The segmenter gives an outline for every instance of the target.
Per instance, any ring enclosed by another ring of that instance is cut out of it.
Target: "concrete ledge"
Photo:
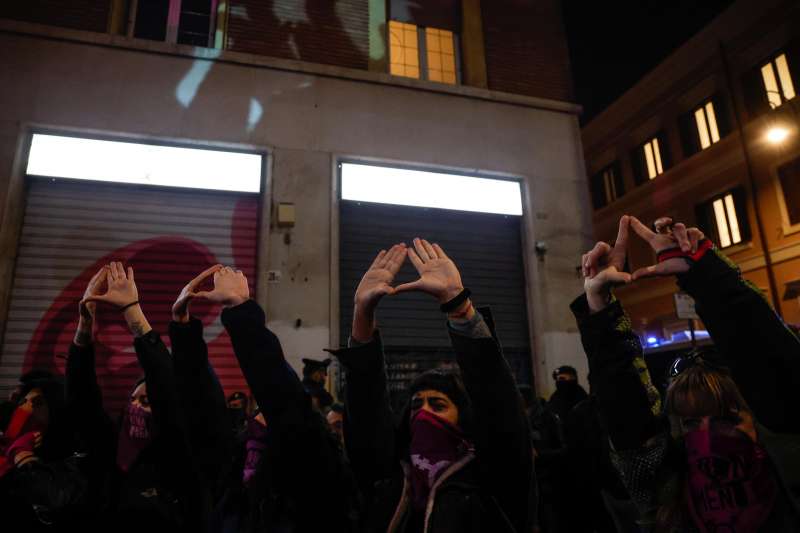
[[[143,52],[187,57],[260,68],[297,72],[318,76],[401,87],[413,90],[423,91],[557,112],[578,115],[582,112],[582,107],[577,104],[542,98],[525,96],[460,85],[448,85],[422,80],[392,76],[387,73],[380,73],[258,55],[254,54],[131,38],[124,36],[55,27],[0,18],[0,33],[21,35],[30,37],[57,40]]]

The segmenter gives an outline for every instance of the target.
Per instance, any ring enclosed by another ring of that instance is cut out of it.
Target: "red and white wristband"
[[[708,251],[714,249],[714,243],[709,239],[703,239],[698,244],[697,252],[692,253],[683,251],[678,247],[670,248],[662,251],[657,254],[657,262],[660,263],[675,258],[682,258],[691,264],[693,264],[700,260]]]

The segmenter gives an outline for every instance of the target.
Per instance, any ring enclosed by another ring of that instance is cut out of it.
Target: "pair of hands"
[[[464,289],[459,271],[454,263],[437,243],[432,244],[423,239],[415,238],[413,242],[414,249],[407,248],[404,242],[397,244],[387,251],[381,250],[359,283],[354,298],[355,308],[353,330],[353,337],[359,341],[366,342],[372,337],[374,326],[374,312],[379,302],[384,296],[413,291],[424,292],[434,297],[440,304],[448,302],[461,293]],[[395,277],[405,261],[407,256],[421,277],[417,280],[397,286],[392,286]]]
[[[613,286],[629,284],[636,280],[652,277],[676,275],[688,271],[689,265],[685,259],[678,257],[638,269],[632,273],[624,272],[630,228],[649,244],[656,254],[666,250],[678,247],[685,253],[693,253],[697,251],[699,243],[706,237],[698,228],[687,228],[683,223],[674,223],[670,217],[659,218],[655,223],[656,231],[652,230],[643,224],[635,217],[626,215],[620,219],[617,238],[613,246],[603,242],[598,242],[593,249],[583,255],[581,266],[584,279],[584,287],[591,311],[596,312],[606,307],[610,299],[610,290]]]
[[[172,318],[177,322],[185,323],[189,321],[189,302],[195,298],[202,298],[227,307],[237,305],[249,299],[249,289],[246,277],[241,271],[218,264],[207,269],[189,282],[182,290],[172,307]],[[124,268],[121,262],[113,262],[101,268],[91,279],[79,304],[81,321],[92,322],[96,314],[96,302],[103,302],[120,308],[138,301],[138,292],[132,267]],[[202,282],[213,275],[214,289],[210,291],[197,291]]]

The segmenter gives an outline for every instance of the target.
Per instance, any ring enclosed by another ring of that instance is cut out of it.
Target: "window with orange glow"
[[[421,79],[443,83],[454,84],[458,83],[458,63],[456,41],[456,35],[451,31],[434,28],[422,28],[412,24],[390,20],[389,25],[390,59],[390,71],[392,75]]]
[[[418,33],[416,25],[393,21],[389,21],[390,57],[390,73],[394,75],[415,78],[420,78]]]
[[[778,107],[786,101],[793,99],[796,95],[786,54],[780,54],[768,63],[761,67],[761,74],[764,88],[766,92],[769,104],[773,109]]]

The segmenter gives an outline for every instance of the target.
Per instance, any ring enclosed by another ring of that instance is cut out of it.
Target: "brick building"
[[[702,229],[741,267],[745,277],[756,284],[789,322],[800,323],[800,214],[800,114],[796,92],[800,87],[800,3],[780,0],[739,0],[661,63],[584,128],[582,134],[593,205],[593,222],[596,239],[613,240],[620,215],[632,214],[648,222],[665,213]],[[677,318],[673,296],[676,290],[673,280],[651,280],[619,290],[619,295],[633,319],[635,328],[653,344],[661,344],[687,329],[686,321]],[[629,250],[632,269],[655,262],[647,245],[637,242]]]
[[[354,284],[379,247],[422,234],[438,239],[462,264],[477,301],[494,307],[499,331],[520,381],[535,379],[545,395],[551,369],[563,363],[583,364],[578,339],[567,304],[581,288],[572,265],[588,242],[589,211],[576,104],[571,102],[571,79],[558,0],[438,0],[423,3],[403,0],[72,0],[33,0],[0,5],[0,40],[2,44],[0,106],[0,389],[11,388],[20,372],[37,365],[59,371],[75,320],[74,304],[91,269],[115,256],[135,265],[143,286],[160,287],[143,306],[161,332],[168,322],[169,293],[206,264],[220,261],[245,270],[293,366],[303,357],[323,357],[322,349],[347,342]],[[387,174],[387,190],[401,190],[416,177],[426,176],[419,198],[443,175],[513,184],[520,211],[476,213],[458,208],[359,201],[346,194],[351,173],[367,168],[367,176]],[[397,377],[448,360],[448,347],[435,306],[424,307],[423,300],[397,298],[383,308],[384,339]],[[123,326],[109,318],[99,333],[103,385],[118,396],[137,371]],[[228,391],[244,386],[215,308],[199,305],[212,359]],[[245,158],[239,177],[230,165],[214,176],[212,159],[236,160]],[[179,165],[156,164],[156,154],[173,154]]]

